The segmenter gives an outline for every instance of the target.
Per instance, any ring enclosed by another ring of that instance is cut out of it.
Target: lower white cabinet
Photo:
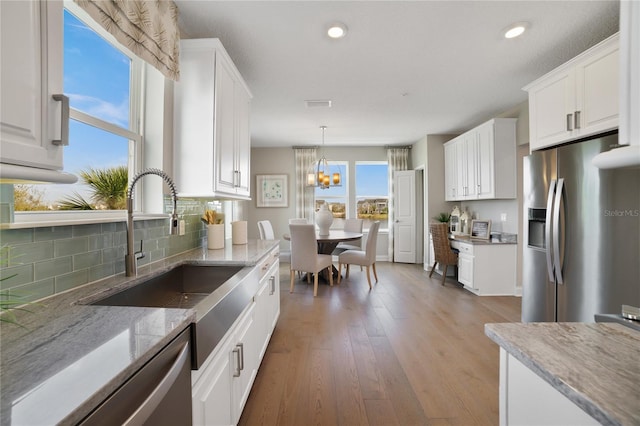
[[[598,422],[516,358],[509,354],[504,348],[500,349],[499,420],[500,426],[515,425],[526,426],[555,425],[559,426],[572,425],[598,425]]]
[[[458,259],[458,281],[464,285],[466,289],[478,295],[514,295],[516,284],[516,268],[517,244],[509,244],[475,243],[456,240],[451,242],[451,246],[459,250]]]
[[[263,330],[260,343],[259,360],[263,358],[280,313],[279,268],[279,252],[275,251],[269,258],[269,260],[264,262],[262,268],[263,273],[260,284],[260,289],[256,297],[256,301],[258,308],[256,318]]]
[[[259,289],[251,302],[199,370],[192,371],[192,404],[194,425],[234,425],[238,423],[279,315],[280,310],[279,275],[279,251],[275,249],[262,258],[255,268],[261,268]]]

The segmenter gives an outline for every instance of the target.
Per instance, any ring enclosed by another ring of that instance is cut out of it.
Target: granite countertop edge
[[[125,277],[123,273],[93,282],[44,299],[34,308],[32,313],[17,317],[26,329],[2,322],[2,394],[14,394],[14,387],[19,386],[18,393],[38,385],[44,376],[45,380],[70,365],[63,363],[51,365],[52,361],[44,360],[48,354],[59,352],[63,356],[69,347],[80,352],[87,347],[94,349],[113,337],[114,330],[118,332],[129,322],[158,314],[168,319],[170,326],[165,325],[163,335],[155,334],[145,346],[144,351],[136,355],[127,366],[111,377],[92,395],[76,405],[74,409],[58,420],[62,424],[74,424],[80,421],[162,349],[196,320],[197,313],[195,309],[154,308],[95,306],[87,304],[132,286],[184,264],[220,266],[255,266],[261,258],[279,245],[279,240],[250,240],[247,245],[233,245],[229,239],[224,249],[209,250],[205,247],[200,247],[139,267],[137,277]],[[99,332],[91,335],[93,346],[89,346],[78,336],[74,346],[74,335],[81,336],[88,325]],[[34,364],[23,360],[23,354],[28,354],[37,362],[43,362],[39,367],[42,371],[33,373],[26,370]],[[5,412],[7,401],[2,401],[2,411]],[[75,353],[73,358],[81,359],[83,355]],[[104,338],[98,334],[103,329]],[[34,379],[25,384],[20,382]],[[64,333],[63,339],[58,333]]]
[[[621,419],[621,416],[611,412],[597,403],[585,393],[576,389],[570,382],[563,379],[549,370],[545,364],[545,360],[537,358],[530,353],[521,345],[513,342],[499,330],[500,326],[508,324],[485,324],[485,334],[496,343],[534,372],[580,408],[600,423],[604,425],[622,425],[627,424],[625,419]],[[612,324],[576,323],[572,326],[578,326],[606,328],[609,327],[616,329],[624,333],[631,330],[619,324]],[[525,327],[529,324],[512,323],[507,326],[516,327],[519,325]],[[562,334],[562,329],[558,327],[557,332]],[[555,323],[549,323],[548,326],[553,327]],[[531,334],[529,336],[535,339]]]

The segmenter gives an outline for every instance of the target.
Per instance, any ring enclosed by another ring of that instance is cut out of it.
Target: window
[[[64,170],[79,176],[78,183],[71,185],[41,185],[22,188],[39,195],[40,210],[81,210],[126,209],[123,192],[131,175],[139,168],[142,138],[139,123],[141,109],[142,61],[122,47],[90,18],[80,18],[86,15],[76,4],[65,2],[64,21],[64,92],[70,99],[69,144],[64,151]],[[82,179],[83,172],[94,171],[97,182],[88,186]],[[122,202],[111,202],[110,192]]]
[[[348,192],[349,182],[347,174],[348,166],[348,162],[329,161],[332,171],[339,167],[341,175],[341,186],[332,186],[326,189],[322,189],[318,187],[315,188],[315,209],[318,210],[320,205],[325,202],[329,205],[329,210],[333,213],[334,221],[332,228],[343,222],[339,219],[346,219],[349,213],[348,204]],[[340,224],[338,228],[343,227]]]
[[[380,221],[380,229],[388,229],[388,162],[380,162],[364,161],[355,163],[355,192],[356,212],[357,218],[364,218],[364,223],[363,228],[368,229],[372,222],[378,220]]]

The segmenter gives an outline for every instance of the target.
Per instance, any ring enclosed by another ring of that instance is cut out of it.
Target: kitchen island
[[[199,248],[138,268],[138,277],[126,277],[120,274],[44,299],[28,307],[31,313],[19,312],[18,320],[22,326],[1,322],[1,368],[0,375],[2,424],[77,424],[168,344],[199,318],[198,308],[190,309],[110,306],[97,306],[84,304],[124,289],[183,264],[210,266],[241,266],[252,270],[265,255],[278,246],[278,241],[251,240],[247,245],[232,245],[229,240],[224,249],[214,250]]]
[[[485,334],[500,346],[500,424],[555,424],[560,425],[573,424],[640,425],[640,364],[638,356],[640,352],[640,332],[619,324],[585,323],[511,323],[507,324],[485,324]]]

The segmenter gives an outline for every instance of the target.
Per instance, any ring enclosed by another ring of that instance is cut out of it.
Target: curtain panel
[[[388,251],[389,261],[394,262],[394,228],[393,224],[395,212],[394,211],[395,198],[394,189],[394,171],[408,170],[408,162],[409,148],[387,148],[388,170],[388,220]]]
[[[294,148],[295,162],[295,183],[296,205],[296,217],[314,220],[314,188],[306,186],[307,178],[307,174],[312,168],[316,160],[316,148]]]
[[[164,76],[175,81],[179,81],[179,46],[180,38],[178,24],[178,8],[172,0],[73,0],[81,7],[99,24],[122,44],[139,57],[159,70]]]

